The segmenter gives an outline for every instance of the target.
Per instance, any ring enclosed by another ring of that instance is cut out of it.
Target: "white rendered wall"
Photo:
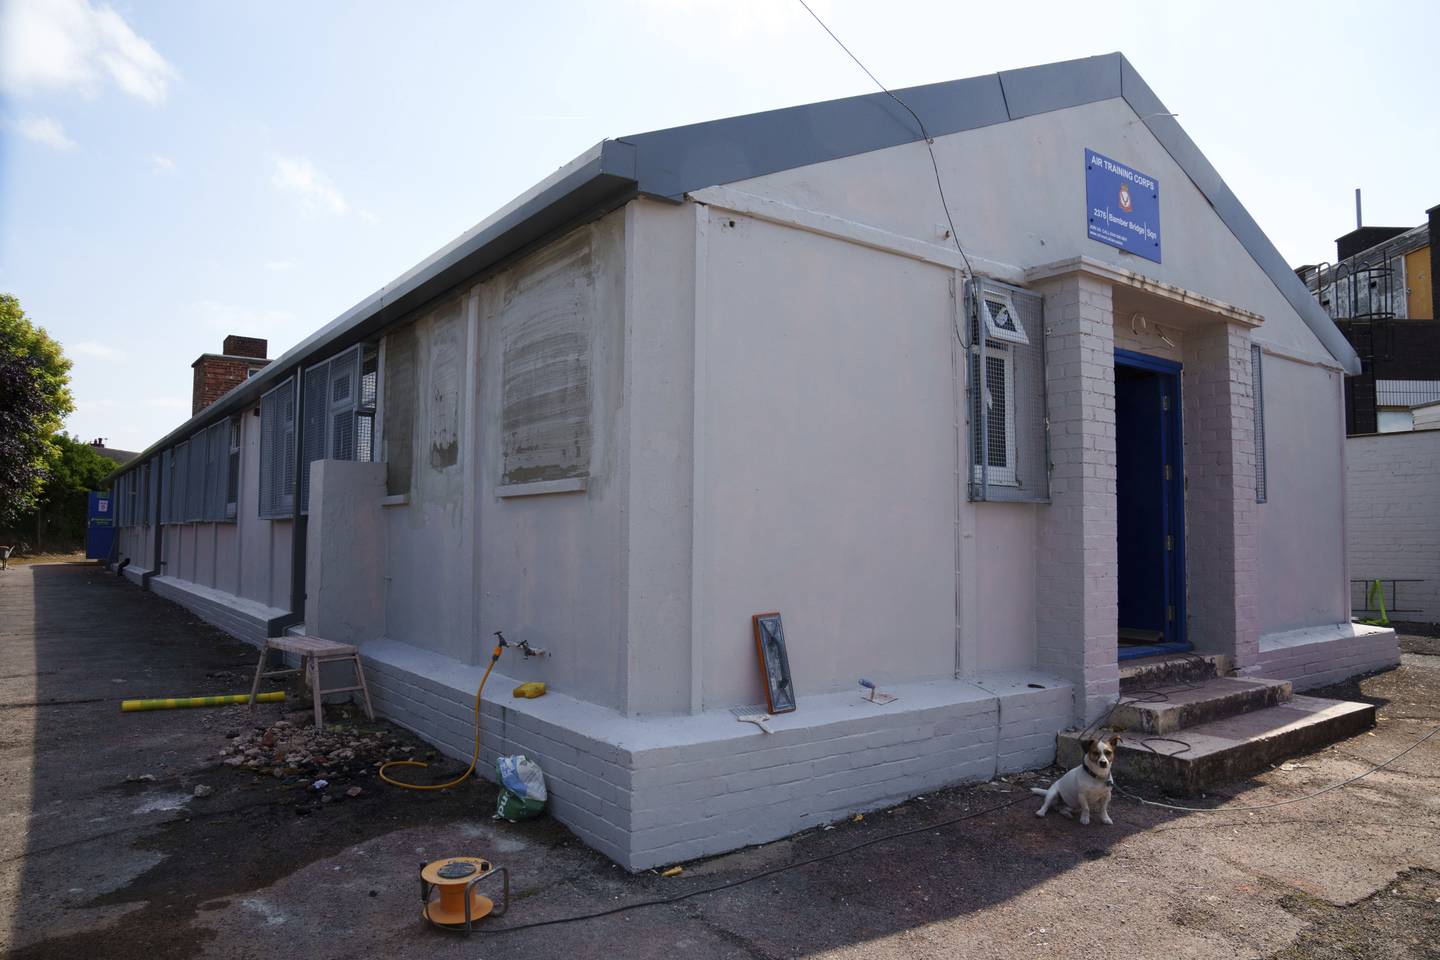
[[[1335,363],[1279,291],[1215,214],[1208,202],[1123,100],[1113,99],[938,138],[934,147],[959,237],[970,254],[1024,269],[1085,255],[1263,315],[1267,322],[1254,338],[1327,363]],[[736,182],[733,188],[865,224],[944,247],[944,224],[924,143],[915,143]],[[1163,262],[1159,265],[1087,238],[1084,151],[1088,147],[1155,177],[1160,184]]]
[[[1339,367],[1180,169],[1122,100],[1112,100],[939,138],[934,146],[957,230],[971,257],[1022,270],[1082,255],[1163,281],[1261,315],[1265,321],[1250,337],[1268,350],[1266,393],[1270,503],[1259,505],[1260,631],[1267,632],[1346,620],[1344,535],[1336,505],[1341,495],[1343,420],[1338,409]],[[943,220],[924,144],[910,144],[730,184],[737,191],[931,244],[944,255]],[[1155,264],[1086,238],[1084,152],[1087,146],[1157,177],[1161,188],[1163,263]],[[1131,334],[1123,317],[1115,320],[1116,345],[1178,360],[1184,348],[1184,333],[1169,330],[1174,349],[1143,328]]]
[[[1440,623],[1440,430],[1351,437],[1345,441],[1347,547],[1351,578],[1421,579],[1424,583],[1399,585],[1401,608],[1418,608],[1416,613],[1395,614],[1396,619]]]
[[[1310,626],[1349,622],[1350,616],[1344,561],[1347,534],[1344,519],[1346,478],[1342,375],[1334,370],[1302,364],[1266,352],[1262,359],[1266,466],[1268,494],[1266,502],[1256,505],[1259,522],[1259,616],[1262,635]]]
[[[626,690],[624,478],[624,211],[619,211],[577,232],[590,245],[587,273],[571,280],[588,288],[594,307],[590,360],[592,389],[590,475],[583,491],[500,497],[503,328],[514,284],[548,251],[541,251],[478,283],[418,321],[416,377],[419,385],[413,473],[409,502],[384,508],[389,560],[385,636],[473,665],[488,655],[497,628],[513,640],[527,639],[553,656],[526,663],[528,679],[542,680],[574,696],[619,709]],[[459,455],[453,465],[435,465],[430,456],[430,419],[444,402],[459,404]],[[434,377],[436,366],[463,355],[459,381]]]
[[[474,387],[474,292],[455,294],[415,320],[415,370],[416,394],[412,478],[406,503],[382,510],[386,536],[385,620],[377,633],[473,664],[477,655],[474,596],[479,586],[471,545],[474,499],[465,466],[473,456],[475,426],[471,407],[465,403],[466,393]],[[431,438],[440,417],[458,421],[459,451],[454,463],[431,462]],[[445,374],[436,376],[437,364],[447,367]]]
[[[707,291],[697,321],[705,339],[706,384],[697,390],[705,467],[699,496],[711,521],[697,556],[707,593],[705,615],[695,626],[704,641],[706,707],[762,702],[750,615],[779,609],[784,617],[790,664],[801,697],[853,686],[861,675],[879,683],[953,676],[956,668],[955,597],[955,405],[950,349],[952,318],[948,270],[749,218],[717,214],[708,225]]]
[[[383,635],[387,546],[380,503],[385,494],[385,465],[378,462],[314,461],[312,465],[307,529],[305,633],[341,643],[361,643]]]

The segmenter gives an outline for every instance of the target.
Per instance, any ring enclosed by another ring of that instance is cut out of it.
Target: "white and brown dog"
[[[1120,739],[1116,734],[1103,739],[1086,739],[1081,744],[1085,752],[1082,764],[1070,770],[1047,789],[1032,787],[1031,792],[1044,796],[1045,800],[1036,815],[1043,818],[1058,798],[1063,806],[1062,811],[1068,816],[1073,809],[1080,812],[1079,822],[1088,826],[1092,809],[1098,811],[1101,822],[1107,825],[1114,824],[1107,812],[1112,793],[1114,756]]]

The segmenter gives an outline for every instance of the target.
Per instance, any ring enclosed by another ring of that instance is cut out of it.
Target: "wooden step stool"
[[[325,694],[358,691],[362,692],[364,709],[368,718],[373,720],[374,716],[361,661],[357,647],[308,636],[269,637],[261,650],[249,702],[252,710],[263,678],[303,672],[312,692],[316,731],[323,729],[322,701]],[[320,681],[320,664],[347,660],[353,662],[357,685],[333,688],[322,688]],[[267,657],[272,650],[299,655],[301,659],[301,667],[269,671],[265,670]]]

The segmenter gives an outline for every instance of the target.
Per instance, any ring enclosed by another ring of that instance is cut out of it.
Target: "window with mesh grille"
[[[357,345],[306,369],[303,377],[304,393],[301,488],[301,510],[308,513],[310,498],[310,465],[316,460],[368,461],[372,458],[374,405],[378,382],[373,368],[366,369],[365,345]],[[367,394],[370,406],[365,410]]]
[[[1033,292],[988,280],[980,280],[966,290],[965,309],[969,317],[966,374],[968,447],[970,464],[969,493],[971,500],[1014,501],[1046,501],[1049,496],[1048,440],[1045,395],[1043,300]]]
[[[238,516],[238,504],[240,469],[240,457],[242,422],[241,417],[233,417],[228,422],[228,448],[226,474],[225,517],[234,521]]]
[[[295,379],[291,378],[264,394],[261,400],[261,418],[259,495],[258,512],[261,518],[277,519],[290,517],[293,513],[294,502],[295,458]]]
[[[360,390],[356,415],[356,446],[355,460],[362,462],[370,462],[374,460],[374,438],[376,414],[378,398],[378,354],[373,352],[364,358],[361,369]]]

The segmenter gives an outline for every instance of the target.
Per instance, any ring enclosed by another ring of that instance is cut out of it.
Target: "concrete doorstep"
[[[1213,678],[1200,685],[1184,684],[1135,694],[1142,702],[1122,701],[1096,731],[1120,733],[1117,767],[1130,783],[1143,783],[1181,796],[1196,796],[1223,782],[1261,772],[1287,757],[1361,733],[1375,724],[1376,708],[1370,704],[1292,695],[1290,682],[1255,678]],[[1080,764],[1083,754],[1082,740],[1097,733],[1062,732],[1057,738],[1057,761],[1064,769]]]

